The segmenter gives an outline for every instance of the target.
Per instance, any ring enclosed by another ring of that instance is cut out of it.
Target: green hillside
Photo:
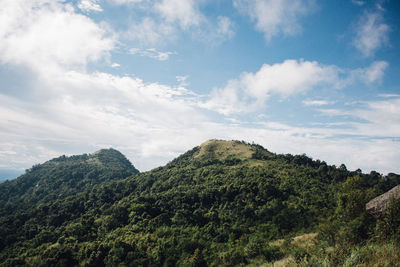
[[[363,264],[359,255],[372,254],[368,250],[379,252],[372,246],[387,245],[380,253],[386,253],[389,264],[397,261],[400,219],[396,209],[400,207],[399,203],[394,203],[388,213],[378,220],[364,212],[364,206],[366,202],[400,183],[400,176],[395,174],[383,176],[375,172],[364,174],[359,171],[348,171],[345,166],[335,167],[303,155],[276,155],[258,145],[235,141],[210,140],[180,156],[163,167],[121,179],[138,171],[116,150],[101,151],[95,154],[55,159],[35,167],[14,181],[0,184],[1,198],[3,202],[0,220],[0,266],[27,265],[32,266],[222,266],[276,264],[291,265],[340,266],[348,262]],[[46,193],[36,194],[42,185],[46,185]],[[84,171],[94,168],[96,172]]]
[[[88,192],[98,185],[104,183],[125,178],[139,172],[121,153],[113,149],[103,149],[93,154],[67,157],[62,156],[32,167],[16,179],[0,183],[0,248],[12,245],[31,236],[36,236],[44,229],[51,230],[50,226],[58,226],[68,219],[79,216],[83,212],[77,213],[77,205],[68,207],[66,203],[73,203],[76,195],[82,192]],[[68,215],[65,209],[69,209]]]
[[[35,165],[26,171],[27,172],[16,179],[2,183],[0,187],[0,207],[6,208],[11,205],[13,210],[17,206],[20,208],[25,209],[30,206],[55,200],[70,196],[86,189],[91,189],[94,185],[110,181],[116,179],[122,179],[138,172],[126,158],[126,157],[116,150],[112,149],[103,149],[90,155],[70,156],[72,157],[63,156],[53,159],[42,164]],[[0,215],[7,214],[3,209],[0,209]]]

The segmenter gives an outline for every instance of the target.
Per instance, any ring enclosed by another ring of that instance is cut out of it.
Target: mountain
[[[4,209],[14,209],[18,205],[24,208],[41,203],[43,203],[73,195],[84,189],[91,189],[94,185],[116,179],[122,179],[138,172],[124,155],[118,151],[113,149],[102,149],[90,155],[70,156],[72,157],[63,156],[53,159],[42,164],[35,165],[15,180],[7,181],[0,185],[0,206],[4,208],[0,210],[0,214],[4,214]]]
[[[301,264],[313,264],[317,266],[328,261],[332,266],[345,264],[354,249],[369,240],[383,240],[389,233],[383,219],[377,220],[365,212],[365,203],[400,183],[400,176],[395,174],[383,176],[375,172],[364,174],[359,170],[349,172],[345,166],[335,167],[303,155],[281,155],[270,152],[259,145],[238,141],[211,140],[188,151],[164,166],[139,174],[120,153],[114,150],[106,150],[87,156],[62,157],[34,167],[15,181],[13,188],[8,184],[14,181],[0,184],[1,193],[7,188],[7,197],[1,197],[6,204],[0,216],[0,265],[7,266],[25,265],[32,266],[125,266],[209,266],[259,265],[278,260]],[[389,222],[390,229],[399,230],[395,220]],[[46,193],[36,193],[44,183],[46,187]],[[394,255],[400,251],[396,246],[392,249]],[[19,204],[10,207],[16,199]],[[74,177],[75,172],[84,174]]]
[[[35,165],[29,169],[24,174],[13,180],[0,183],[0,248],[16,243],[20,238],[24,239],[28,236],[37,235],[44,227],[48,232],[51,227],[58,226],[63,222],[82,215],[76,211],[81,209],[76,201],[74,201],[75,197],[83,192],[89,192],[94,188],[103,184],[123,179],[139,172],[124,155],[114,149],[103,149],[91,154],[86,154],[68,157],[64,155],[41,164]]]

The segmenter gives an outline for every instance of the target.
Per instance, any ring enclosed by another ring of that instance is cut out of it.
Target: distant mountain
[[[19,176],[24,172],[22,171],[11,169],[0,169],[0,184],[2,181],[14,179]]]
[[[67,197],[84,190],[90,190],[95,185],[114,180],[122,179],[139,172],[129,161],[125,156],[115,149],[103,149],[89,155],[70,156],[72,157],[63,156],[53,159],[42,164],[35,165],[24,174],[13,180],[4,182],[0,184],[0,214],[7,214],[6,210],[14,210],[18,207],[23,208]]]
[[[400,176],[395,174],[383,176],[375,172],[364,174],[359,171],[348,171],[344,165],[336,167],[303,155],[281,155],[270,152],[259,145],[238,141],[211,140],[188,151],[164,166],[139,174],[125,157],[115,150],[105,150],[89,155],[58,158],[34,167],[24,175],[13,181],[0,184],[1,199],[0,234],[0,265],[9,266],[23,265],[34,266],[217,266],[252,265],[256,266],[279,260],[294,265],[324,265],[341,266],[348,260],[359,260],[351,253],[368,240],[380,240],[388,228],[380,222],[386,219],[376,219],[364,212],[366,202],[400,183]],[[388,264],[395,262],[400,247],[392,247]],[[400,229],[392,219],[390,229]],[[367,261],[372,264],[377,257]],[[316,232],[320,234],[301,235]],[[303,236],[292,239],[296,235]]]

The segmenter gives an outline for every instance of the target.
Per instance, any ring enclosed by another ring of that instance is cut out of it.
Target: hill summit
[[[138,173],[139,172],[123,154],[117,150],[112,148],[107,149],[102,149],[95,152],[91,154],[87,154],[70,156],[66,156],[64,155],[54,159],[48,161],[41,165],[34,166],[34,168],[39,166],[43,167],[46,165],[52,166],[51,165],[55,166],[60,163],[71,164],[75,165],[84,164],[105,168],[112,169],[125,169],[134,173]]]
[[[217,159],[222,161],[226,160],[230,158],[236,158],[242,160],[251,159],[256,151],[256,147],[245,143],[246,142],[237,141],[233,140],[229,141],[221,140],[217,140],[209,140],[200,145],[198,152],[194,153],[194,158],[198,158]]]
[[[7,210],[15,210],[19,208],[24,208],[74,195],[84,190],[89,190],[96,185],[125,178],[139,172],[121,152],[111,148],[109,149],[103,149],[88,155],[88,154],[68,156],[64,155],[50,160],[42,164],[38,164],[33,166],[29,169],[24,174],[13,180],[4,182],[0,184],[0,208],[0,215]]]

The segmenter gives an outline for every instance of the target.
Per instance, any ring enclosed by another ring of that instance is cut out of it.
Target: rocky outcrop
[[[379,217],[386,209],[389,205],[392,199],[396,199],[400,198],[400,185],[398,185],[387,192],[373,199],[366,204],[366,211],[372,215],[376,217]]]

